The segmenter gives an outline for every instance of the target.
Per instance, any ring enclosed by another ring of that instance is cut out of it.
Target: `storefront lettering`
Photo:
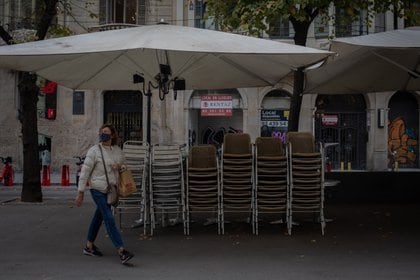
[[[329,126],[334,126],[338,124],[338,115],[323,115],[322,118],[322,125]]]
[[[232,112],[233,105],[232,96],[224,95],[207,95],[201,97],[201,116],[232,116],[233,110]]]
[[[262,125],[265,125],[269,127],[273,127],[286,128],[288,127],[288,121],[261,121]]]
[[[287,132],[283,131],[273,131],[271,135],[273,137],[278,138],[283,142],[281,143],[286,143],[286,138]]]

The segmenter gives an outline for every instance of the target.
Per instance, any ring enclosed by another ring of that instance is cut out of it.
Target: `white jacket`
[[[78,187],[78,191],[84,192],[89,179],[90,188],[105,193],[107,192],[107,181],[101,154],[99,147],[101,145],[110,184],[117,184],[119,174],[117,170],[113,170],[112,167],[113,164],[118,164],[123,165],[125,161],[122,151],[118,146],[105,146],[100,143],[99,144],[92,146],[88,151],[85,158],[80,175]]]

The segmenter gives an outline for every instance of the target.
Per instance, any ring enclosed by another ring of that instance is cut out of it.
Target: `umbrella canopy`
[[[405,90],[420,90],[420,27],[414,27],[405,29],[390,31],[355,37],[337,39],[332,41],[330,50],[339,54],[335,57],[330,57],[322,67],[308,71],[305,93],[332,94],[343,94],[377,92]]]
[[[326,58],[331,52],[267,40],[210,30],[168,25],[152,25],[93,33],[0,47],[0,67],[24,71],[36,72],[40,76],[64,86],[76,89],[138,90],[138,85],[133,84],[133,74],[141,74],[147,81],[154,81],[157,74],[162,72],[159,65],[170,65],[169,76],[183,78],[186,82],[185,89],[214,89],[238,87],[273,86],[294,69],[316,63]]]

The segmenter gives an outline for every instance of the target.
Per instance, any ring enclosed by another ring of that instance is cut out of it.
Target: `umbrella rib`
[[[147,70],[140,65],[133,59],[128,55],[124,51],[123,55],[137,67],[142,73],[139,74],[141,74],[149,76],[151,80],[153,78],[152,74],[149,73],[151,72],[145,71]],[[136,69],[135,71],[137,71]]]
[[[181,76],[182,78],[182,74],[191,67],[195,64],[201,60],[205,57],[209,55],[208,53],[204,53],[204,54],[196,59],[190,64],[189,63],[193,58],[193,56],[190,56],[190,57],[180,68],[177,76]]]
[[[372,54],[373,54],[386,61],[402,69],[417,78],[419,78],[420,76],[420,74],[413,71],[400,64],[389,58],[385,56],[381,55],[378,53],[372,50],[370,50]]]
[[[415,79],[417,79],[419,76],[419,72],[417,70],[418,66],[419,68],[420,62],[420,52],[417,60],[416,65],[414,68],[414,73],[416,73],[416,76],[411,76],[413,77],[408,76],[407,81],[405,84],[404,89],[407,89],[408,86],[412,77]]]
[[[90,80],[94,77],[96,76],[111,64],[126,53],[128,51],[126,50],[120,54],[112,59],[112,60],[107,63],[86,79],[85,79],[76,86],[75,88],[79,88],[82,84]]]

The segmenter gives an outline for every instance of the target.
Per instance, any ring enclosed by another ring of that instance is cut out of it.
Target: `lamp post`
[[[159,64],[160,72],[154,77],[158,85],[154,85],[151,81],[148,80],[147,93],[145,87],[145,80],[142,74],[133,74],[133,84],[142,83],[143,85],[143,89],[142,93],[147,97],[146,128],[146,140],[149,145],[151,144],[151,106],[152,92],[152,88],[159,90],[159,99],[163,101],[168,93],[169,94],[171,88],[174,92],[174,99],[176,100],[178,90],[185,90],[186,84],[184,79],[177,77],[171,79],[171,67],[167,64]]]

